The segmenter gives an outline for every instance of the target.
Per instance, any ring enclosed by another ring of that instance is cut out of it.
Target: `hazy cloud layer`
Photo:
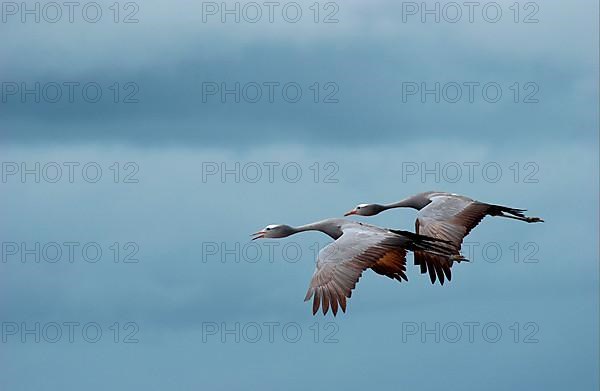
[[[109,3],[102,3],[103,19],[94,24],[75,18],[74,23],[19,23],[19,15],[9,15],[2,25],[3,36],[1,68],[5,85],[0,120],[4,142],[69,141],[102,141],[146,144],[167,142],[206,145],[229,145],[285,141],[354,143],[363,134],[373,134],[360,142],[374,144],[395,140],[437,138],[444,136],[500,141],[519,136],[537,139],[549,134],[561,140],[575,137],[591,140],[598,125],[598,37],[589,31],[598,31],[593,2],[581,1],[561,6],[559,2],[544,2],[534,14],[539,23],[515,23],[510,1],[498,2],[503,15],[497,23],[486,22],[481,10],[474,11],[472,24],[466,13],[457,23],[446,23],[447,13],[440,12],[440,24],[431,15],[421,24],[420,13],[411,16],[398,2],[378,2],[370,6],[355,2],[339,4],[338,23],[314,23],[309,2],[298,3],[304,14],[299,23],[288,23],[281,15],[255,23],[235,22],[232,15],[222,24],[220,14],[203,17],[202,3],[190,2],[171,3],[143,2],[136,14],[139,24],[113,23]],[[32,93],[21,98],[24,89],[34,89],[36,81],[40,83],[39,104]],[[238,104],[234,93],[221,97],[221,89],[235,89],[238,82]],[[522,10],[517,17],[521,21],[535,10]],[[69,87],[63,83],[73,83],[73,102],[69,101]],[[58,99],[52,83],[58,83],[62,96]],[[438,98],[433,93],[422,95],[423,90],[437,90]]]

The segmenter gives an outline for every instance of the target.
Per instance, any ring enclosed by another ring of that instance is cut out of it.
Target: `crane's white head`
[[[259,231],[251,235],[254,236],[252,240],[263,238],[281,238],[289,236],[294,233],[294,229],[287,225],[267,225],[266,227]]]
[[[368,216],[372,216],[377,214],[381,212],[386,209],[382,205],[376,204],[358,204],[355,208],[348,212],[344,214],[344,216],[355,215]]]

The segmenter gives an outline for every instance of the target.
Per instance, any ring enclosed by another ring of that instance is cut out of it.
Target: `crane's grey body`
[[[454,249],[443,241],[403,231],[395,231],[345,219],[328,219],[322,221],[297,227],[285,225],[270,225],[255,234],[256,238],[281,238],[305,231],[321,231],[335,240],[318,253],[316,267],[305,300],[313,298],[313,314],[317,312],[321,305],[324,315],[331,306],[334,316],[340,307],[345,313],[346,302],[364,270],[371,269],[377,273],[399,281],[406,280],[406,250],[430,252],[441,257],[453,257]]]
[[[366,216],[371,216],[392,208],[412,208],[418,210],[415,226],[417,233],[452,242],[458,252],[466,235],[487,215],[516,219],[530,223],[544,221],[536,217],[528,217],[523,214],[524,210],[479,202],[468,197],[452,193],[433,191],[429,191],[408,197],[398,202],[386,205],[374,204],[361,204],[345,215],[356,214]],[[431,282],[435,284],[436,278],[443,284],[444,278],[451,279],[451,273],[452,259],[444,258],[422,252],[415,251],[415,264],[420,265],[422,274],[429,271]]]

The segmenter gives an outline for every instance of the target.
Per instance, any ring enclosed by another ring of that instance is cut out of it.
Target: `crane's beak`
[[[349,211],[344,214],[344,216],[348,216],[357,214],[357,213],[356,209],[352,209],[354,210]]]
[[[251,239],[251,240],[255,240],[257,239],[264,238],[264,236],[266,232],[264,231],[261,231],[251,234],[251,236],[256,236]]]

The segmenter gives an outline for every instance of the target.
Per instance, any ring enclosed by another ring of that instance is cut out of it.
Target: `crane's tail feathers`
[[[451,261],[451,257],[459,255],[459,250],[453,242],[424,235],[417,234],[409,231],[397,230],[389,230],[392,232],[409,239],[411,242],[407,248],[412,251],[418,250],[427,252],[447,258]]]
[[[521,217],[525,217],[524,212],[526,212],[526,209],[522,209],[507,207],[499,205],[489,205],[490,208],[488,213],[491,215],[495,215],[496,216],[504,214],[502,213],[507,213],[511,215]]]
[[[496,205],[490,205],[489,214],[493,216],[497,216],[510,218],[519,220],[527,222],[527,223],[544,222],[544,220],[538,217],[529,217],[524,214],[525,209],[519,209]]]
[[[409,231],[401,230],[396,230],[390,229],[389,231],[399,235],[404,236],[412,240],[418,241],[433,242],[438,242],[452,245],[454,244],[450,241],[442,239],[435,238],[430,236],[418,234]]]

